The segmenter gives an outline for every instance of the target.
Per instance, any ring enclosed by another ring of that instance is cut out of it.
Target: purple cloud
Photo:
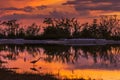
[[[79,0],[69,1],[69,0],[65,3],[62,4],[65,5],[73,5],[74,6],[76,10],[80,11],[91,10],[97,10],[110,11],[120,11],[120,0],[88,0],[82,1],[84,0]],[[96,6],[91,6],[91,5],[95,5]],[[98,4],[99,4],[99,5],[98,6]]]
[[[33,12],[34,9],[36,9],[30,6],[26,6],[28,7],[24,7],[22,10],[26,12]]]
[[[41,5],[43,6],[39,6],[35,7],[39,10],[42,10],[47,8],[47,6],[45,5]]]
[[[44,18],[49,15],[36,14],[34,15],[21,14],[13,14],[11,15],[7,15],[0,17],[0,20],[10,20],[15,19],[19,20],[24,19],[39,19]]]

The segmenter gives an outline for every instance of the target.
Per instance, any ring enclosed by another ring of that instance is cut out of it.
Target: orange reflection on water
[[[26,73],[24,72],[31,73],[38,73],[36,74],[42,73],[46,74],[47,73],[53,74],[59,77],[63,78],[67,78],[71,79],[76,78],[83,78],[87,79],[91,78],[92,79],[107,80],[119,80],[120,78],[120,70],[108,70],[92,69],[76,69],[71,67],[73,66],[70,66],[70,65],[57,62],[51,62],[51,63],[43,61],[44,60],[41,60],[35,64],[31,64],[30,61],[25,62],[21,59],[15,61],[11,61],[8,63],[9,67],[9,68],[18,67],[20,68],[16,70],[16,72],[21,73]],[[37,70],[35,71],[31,71],[33,70],[29,69],[34,67]]]
[[[120,80],[120,73],[119,60],[119,47],[117,48],[111,48],[109,52],[109,50],[106,51],[110,54],[109,55],[115,56],[118,62],[118,64],[114,65],[110,64],[110,67],[108,63],[107,65],[102,64],[102,66],[100,65],[103,61],[105,63],[105,61],[103,60],[101,60],[102,62],[93,63],[95,62],[91,60],[94,58],[91,55],[93,54],[89,54],[90,57],[87,59],[83,57],[82,56],[85,56],[83,55],[84,53],[82,51],[82,55],[79,59],[78,57],[78,61],[75,63],[74,64],[69,62],[65,63],[57,59],[59,58],[56,58],[61,56],[52,56],[53,60],[48,60],[51,59],[51,55],[47,55],[47,53],[45,53],[43,49],[39,48],[40,52],[27,52],[29,51],[20,52],[19,55],[17,55],[15,60],[8,60],[6,59],[8,63],[4,64],[5,67],[9,69],[11,69],[17,72],[18,73],[35,73],[40,74],[40,73],[44,74],[48,74],[47,73],[55,75],[56,77],[65,78],[73,79],[74,78],[94,79],[99,80]],[[69,52],[71,52],[70,60],[71,62],[71,59],[75,59],[73,57],[75,53],[76,52],[72,49],[74,48],[70,48]],[[1,52],[0,54],[5,56],[6,55],[10,54],[12,52],[7,52]],[[34,63],[32,63],[30,62],[33,61],[38,61]],[[100,56],[95,57],[99,59]],[[12,54],[15,55],[15,53]],[[40,60],[37,59],[41,58],[40,59]],[[107,56],[110,57],[112,56]],[[100,52],[99,54],[101,54]],[[63,54],[62,56],[64,56]]]

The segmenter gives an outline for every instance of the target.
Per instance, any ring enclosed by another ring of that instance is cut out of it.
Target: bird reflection
[[[39,71],[41,68],[42,67],[36,68],[34,66],[31,68],[29,69],[31,70],[39,73]]]
[[[33,67],[34,68],[29,68],[34,71],[39,71],[37,69]]]
[[[44,57],[39,57],[39,58],[30,62],[31,63],[33,64],[33,69],[35,67],[35,63],[36,63],[41,59]],[[40,68],[41,70],[41,67]]]

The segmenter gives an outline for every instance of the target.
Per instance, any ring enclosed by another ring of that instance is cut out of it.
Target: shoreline
[[[66,39],[52,40],[53,39],[47,40],[33,40],[19,39],[0,39],[0,44],[51,44],[66,45],[77,45],[75,46],[80,45],[100,45],[115,44],[120,44],[120,40],[118,41],[113,40],[99,39]]]

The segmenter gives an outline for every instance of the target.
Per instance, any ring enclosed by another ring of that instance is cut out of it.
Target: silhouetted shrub
[[[5,28],[0,28],[0,38],[10,38],[15,39],[15,38],[32,39],[56,39],[73,38],[92,38],[103,39],[107,39],[120,40],[120,21],[117,17],[116,15],[112,15],[108,16],[100,16],[100,18],[98,19],[94,19],[92,23],[87,23],[80,25],[76,18],[63,18],[59,19],[51,18],[45,18],[43,22],[46,25],[44,29],[43,33],[40,32],[41,30],[40,26],[36,25],[35,23],[25,27],[21,27],[17,20],[12,20],[0,22],[0,25]]]

